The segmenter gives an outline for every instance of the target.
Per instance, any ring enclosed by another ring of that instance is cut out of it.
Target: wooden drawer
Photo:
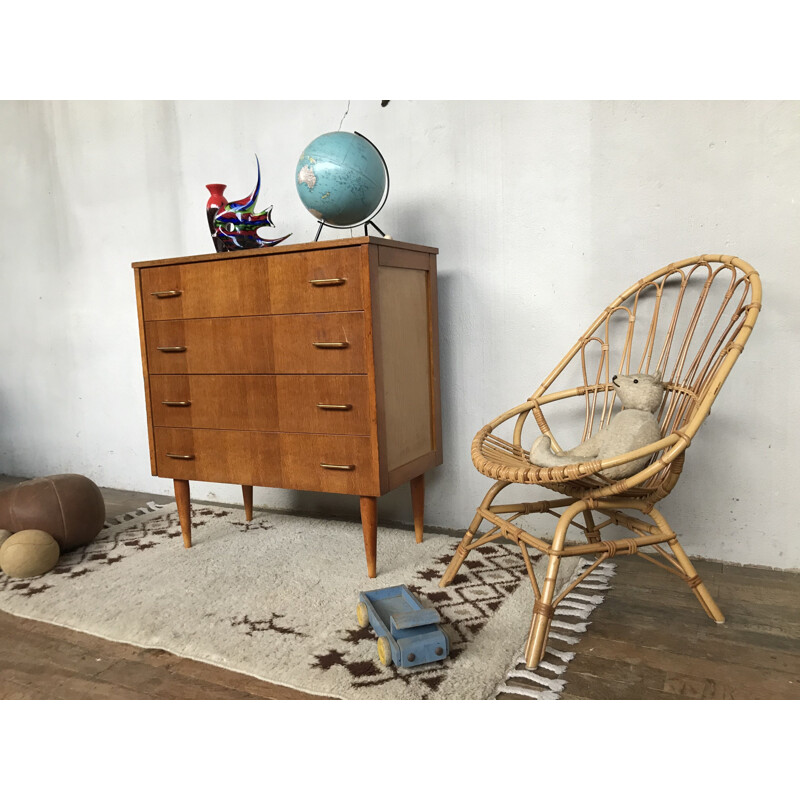
[[[240,258],[211,263],[178,264],[144,269],[140,270],[143,316],[145,320],[150,320],[269,314],[271,310],[266,260],[262,258]]]
[[[152,375],[150,384],[154,426],[363,435],[370,434],[370,409],[367,377],[362,375]]]
[[[179,264],[141,269],[141,285],[144,320],[188,319],[195,318],[363,310],[360,248],[339,248],[308,253],[286,253],[278,257],[261,254],[257,257],[242,257],[212,262]]]
[[[366,373],[364,312],[337,313],[152,321],[145,323],[145,337],[149,374],[192,373],[231,374],[287,373],[306,374]]]
[[[186,480],[198,480],[292,489],[377,496],[380,492],[378,466],[374,459],[372,440],[368,437],[190,429],[184,428],[154,428],[157,471],[158,476]],[[329,468],[322,465],[344,467],[348,469]]]

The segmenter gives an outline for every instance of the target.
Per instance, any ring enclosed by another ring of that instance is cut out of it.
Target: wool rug
[[[361,525],[347,521],[311,518],[257,510],[249,523],[240,509],[193,504],[193,547],[182,547],[178,514],[174,504],[150,506],[112,521],[89,546],[64,554],[54,570],[38,578],[14,579],[0,573],[0,610],[139,647],[156,648],[314,694],[345,699],[485,699],[508,693],[540,699],[557,699],[565,684],[564,673],[579,635],[586,630],[587,619],[608,588],[614,565],[602,564],[557,607],[546,657],[535,671],[526,670],[522,656],[534,597],[519,549],[496,541],[472,553],[451,585],[441,590],[438,583],[460,540],[448,535],[426,533],[424,543],[416,544],[412,531],[378,527],[378,578],[367,578]],[[355,621],[359,591],[406,583],[424,606],[438,609],[451,644],[450,656],[443,662],[406,669],[382,665],[377,657],[376,634]],[[573,557],[562,562],[560,584],[564,587],[587,562]],[[540,586],[547,560],[537,553],[531,555]]]

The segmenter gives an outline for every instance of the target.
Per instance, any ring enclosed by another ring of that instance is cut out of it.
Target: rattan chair
[[[471,451],[473,463],[480,472],[496,481],[487,493],[439,584],[444,587],[452,581],[470,551],[502,537],[519,544],[536,599],[524,657],[529,668],[536,667],[543,657],[554,609],[595,568],[615,555],[636,554],[672,572],[687,583],[708,615],[719,624],[725,619],[656,504],[674,489],[683,467],[686,452],[751,333],[761,306],[761,285],[757,272],[739,257],[706,255],[668,265],[637,282],[608,306],[530,398],[483,427],[474,438]],[[549,436],[555,453],[561,450],[550,424],[561,433],[583,429],[581,442],[608,423],[615,408],[615,388],[610,378],[617,373],[655,372],[661,370],[666,389],[658,417],[663,437],[653,445],[612,458],[548,468],[531,465],[523,441],[529,446],[541,432]],[[497,495],[512,484],[538,484],[561,494],[558,499],[526,503],[497,504]],[[576,555],[595,559],[580,576],[554,596],[560,559]],[[550,542],[521,528],[516,520],[530,514],[553,515],[558,521]],[[648,455],[647,466],[629,477],[614,481],[597,474],[602,470],[629,462]],[[550,557],[541,589],[535,579],[528,548],[532,547]],[[620,525],[632,534],[625,539],[602,539],[606,526]],[[570,525],[580,530],[588,542],[578,545],[566,539]],[[531,415],[540,430],[524,425]],[[505,439],[497,432],[506,423]],[[484,521],[490,530],[478,533]]]

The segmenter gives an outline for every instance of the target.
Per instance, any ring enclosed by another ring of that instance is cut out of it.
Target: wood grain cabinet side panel
[[[385,423],[386,464],[389,471],[413,461],[435,450],[432,397],[429,326],[428,270],[379,266],[377,270],[378,280],[378,319],[380,327],[380,356],[382,364],[382,400]]]
[[[154,375],[150,385],[154,426],[160,427],[185,427],[234,430],[252,430],[361,435],[369,435],[369,396],[366,375]]]

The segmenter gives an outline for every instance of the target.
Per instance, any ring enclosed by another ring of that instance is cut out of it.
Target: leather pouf
[[[62,552],[90,543],[102,529],[105,521],[105,507],[102,495],[96,484],[84,476],[76,474],[64,474],[38,478],[24,482],[0,492],[0,528],[18,532],[28,528],[46,531],[56,540]]]
[[[0,548],[0,569],[10,577],[19,578],[26,578],[38,576],[46,573],[55,567],[60,557],[60,548],[55,539],[45,531],[32,529],[20,531],[9,537]]]

